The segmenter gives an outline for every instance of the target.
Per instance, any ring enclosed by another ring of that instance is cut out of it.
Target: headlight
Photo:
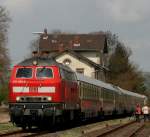
[[[39,63],[35,60],[31,63],[33,63],[33,65],[37,65]]]
[[[52,100],[52,97],[47,97],[47,100],[50,101]]]
[[[20,101],[20,97],[16,97],[16,101]]]

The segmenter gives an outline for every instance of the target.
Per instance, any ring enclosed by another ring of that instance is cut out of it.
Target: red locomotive
[[[52,59],[46,58],[31,58],[25,60],[17,65],[13,68],[10,80],[9,105],[10,111],[11,121],[17,125],[23,128],[30,127],[34,125],[39,126],[45,124],[54,124],[60,122],[64,122],[72,120],[77,120],[88,119],[92,117],[96,117],[104,115],[111,115],[116,114],[131,113],[134,111],[134,107],[136,103],[143,105],[144,101],[146,97],[129,91],[123,91],[123,89],[115,87],[111,85],[98,80],[92,79],[76,73],[74,72],[68,67],[56,62]],[[132,99],[132,105],[130,103]]]
[[[63,114],[67,118],[68,113],[74,112],[79,109],[78,88],[75,74],[69,68],[58,63],[53,60],[42,58],[35,59],[31,58],[33,59],[28,59],[24,61],[17,65],[13,68],[10,80],[10,93],[9,98],[10,106],[11,120],[19,126],[25,127],[33,121],[38,124],[44,120],[46,121],[51,120],[48,122],[55,123],[56,119],[61,119]]]

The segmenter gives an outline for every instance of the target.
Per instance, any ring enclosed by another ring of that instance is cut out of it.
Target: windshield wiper
[[[38,72],[40,73],[44,71],[46,67],[45,66]]]

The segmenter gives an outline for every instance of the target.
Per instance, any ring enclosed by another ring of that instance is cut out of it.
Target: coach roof
[[[124,94],[126,94],[132,96],[140,97],[141,98],[145,98],[146,96],[133,92],[123,89],[119,87],[116,87]]]
[[[79,81],[81,81],[92,84],[96,86],[99,86],[107,89],[112,90],[116,92],[118,92],[120,91],[116,90],[117,89],[112,86],[112,85],[99,80],[94,79],[83,75],[83,74],[76,73],[77,79]]]

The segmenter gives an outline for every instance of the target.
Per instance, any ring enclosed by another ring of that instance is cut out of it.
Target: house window
[[[76,72],[79,73],[84,74],[84,68],[76,68]]]
[[[62,62],[66,65],[70,65],[71,61],[70,59],[66,59]]]

